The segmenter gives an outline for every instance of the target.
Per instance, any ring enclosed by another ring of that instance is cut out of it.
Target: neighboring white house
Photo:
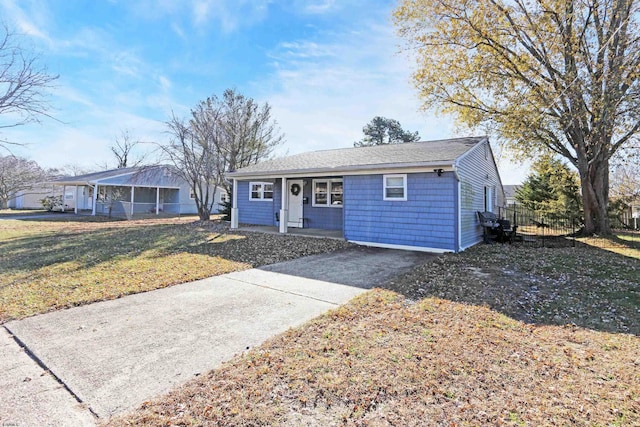
[[[521,185],[503,185],[503,187],[505,195],[505,204],[506,206],[510,206],[518,204],[516,197],[516,193],[521,187]]]
[[[38,184],[27,190],[21,190],[11,196],[8,202],[8,208],[13,209],[43,209],[42,201],[45,197],[60,195],[62,191],[62,188],[52,184]]]
[[[93,215],[104,215],[125,216],[129,218],[137,214],[158,214],[162,213],[183,214],[193,214],[198,212],[189,183],[179,176],[171,166],[157,166],[135,167],[117,169],[71,177],[58,178],[49,183],[61,189],[57,194],[64,194],[64,203],[67,209],[72,208],[76,214],[81,211],[89,212]],[[221,199],[227,195],[219,188],[214,196],[214,207],[211,213],[216,213],[221,207]]]

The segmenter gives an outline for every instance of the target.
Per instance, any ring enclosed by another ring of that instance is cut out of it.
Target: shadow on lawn
[[[260,233],[229,233],[224,224],[214,222],[203,224],[197,221],[179,224],[131,225],[126,221],[112,227],[92,229],[88,227],[78,231],[47,231],[37,235],[14,238],[0,243],[0,269],[8,273],[15,272],[28,273],[44,267],[49,267],[68,262],[73,262],[77,265],[76,270],[92,267],[119,257],[126,258],[144,257],[157,259],[161,263],[163,257],[173,254],[186,253],[216,257],[256,267],[341,248],[347,245],[345,242],[325,239],[313,239],[282,235],[271,235]]]
[[[512,318],[529,323],[543,325],[573,325],[607,332],[640,334],[640,260],[585,245],[580,244],[573,248],[536,248],[514,245],[479,245],[459,254],[447,254],[387,283],[381,287],[399,292],[411,299],[435,297],[468,304],[486,306]]]
[[[190,246],[200,238],[197,231],[188,226],[178,225],[151,225],[142,227],[120,227],[64,232],[47,232],[37,235],[11,239],[0,243],[0,269],[8,272],[15,271],[27,271],[71,261],[76,262],[79,268],[87,268],[118,257],[135,257],[144,251],[155,250],[161,253],[171,253]]]

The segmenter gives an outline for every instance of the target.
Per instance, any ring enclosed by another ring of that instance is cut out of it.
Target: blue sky
[[[272,114],[287,138],[277,155],[322,149],[348,147],[362,137],[362,127],[376,115],[398,119],[406,130],[418,131],[424,140],[459,136],[449,118],[420,111],[420,102],[410,81],[412,60],[406,53],[399,53],[401,42],[395,34],[390,17],[396,1],[374,0],[66,0],[0,0],[0,15],[8,25],[24,35],[25,44],[37,52],[50,73],[60,75],[50,95],[51,112],[60,122],[45,118],[41,123],[5,130],[3,137],[29,145],[12,150],[48,168],[74,164],[91,169],[114,162],[108,148],[124,129],[136,140],[159,142],[167,140],[165,123],[173,113],[184,118],[199,101],[230,88],[272,106]],[[499,159],[504,184],[515,183],[525,178],[526,169]]]

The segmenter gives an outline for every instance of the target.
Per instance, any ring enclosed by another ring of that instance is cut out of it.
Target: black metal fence
[[[500,217],[509,220],[512,224],[517,226],[516,237],[514,241],[518,244],[536,247],[573,247],[583,244],[590,244],[603,248],[608,248],[640,250],[640,230],[614,229],[612,236],[602,237],[595,236],[584,238],[580,235],[583,225],[581,218],[572,212],[565,215],[547,215],[527,209],[522,206],[513,205],[506,208],[501,208],[498,213]]]

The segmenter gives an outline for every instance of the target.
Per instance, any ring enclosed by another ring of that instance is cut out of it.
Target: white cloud
[[[52,41],[49,36],[44,30],[48,21],[47,7],[39,2],[25,1],[17,2],[13,0],[2,0],[0,3],[4,11],[3,18],[10,27],[14,22],[17,31],[23,34],[37,38],[43,41],[48,45],[52,45]]]
[[[266,18],[271,0],[193,0],[192,5],[192,14],[195,27],[202,27],[209,24],[214,20],[218,22],[221,28],[224,33],[231,33],[243,26],[249,26],[261,21]]]
[[[172,22],[170,26],[171,28],[174,32],[177,35],[184,41],[188,40],[184,31],[181,26],[177,23],[176,22]]]
[[[410,82],[411,69],[406,59],[396,54],[397,40],[391,27],[375,23],[367,25],[359,24],[361,31],[346,31],[329,35],[324,41],[312,40],[294,40],[282,43],[270,54],[273,59],[273,72],[267,81],[259,81],[254,84],[262,88],[261,97],[272,105],[274,118],[278,121],[286,135],[287,143],[282,152],[295,153],[303,151],[351,146],[353,142],[362,138],[362,127],[377,115],[398,119],[406,130],[419,130],[422,139],[433,139],[447,137],[453,133],[450,120],[436,118],[419,111],[420,103]]]
[[[338,9],[339,5],[335,0],[294,0],[293,2],[294,6],[303,13],[308,14],[313,14],[317,15],[322,14],[333,12]]]
[[[15,154],[27,157],[37,162],[44,167],[59,167],[69,164],[77,165],[87,169],[95,169],[114,162],[113,155],[108,149],[122,130],[129,130],[133,138],[145,142],[160,142],[166,139],[164,123],[148,119],[140,116],[119,111],[94,111],[90,117],[84,117],[81,123],[64,124],[60,123],[47,123],[45,130],[43,125],[38,133],[33,124],[15,131],[13,135],[18,141],[28,144],[22,147],[14,147]],[[154,144],[147,144],[143,149],[150,151],[154,148]]]
[[[262,99],[270,103],[273,115],[286,135],[286,144],[279,150],[278,155],[294,154],[300,152],[353,146],[353,142],[362,138],[362,127],[377,115],[393,118],[399,121],[406,130],[419,131],[422,140],[441,139],[474,134],[455,128],[452,118],[422,111],[418,93],[411,82],[412,64],[406,56],[397,53],[400,41],[395,35],[391,26],[378,23],[359,24],[360,31],[348,31],[334,33],[321,40],[292,40],[282,43],[271,52],[273,72],[267,79],[254,82]],[[506,156],[498,162],[504,183],[517,183],[522,181],[528,172],[528,164],[520,165],[509,162]]]

